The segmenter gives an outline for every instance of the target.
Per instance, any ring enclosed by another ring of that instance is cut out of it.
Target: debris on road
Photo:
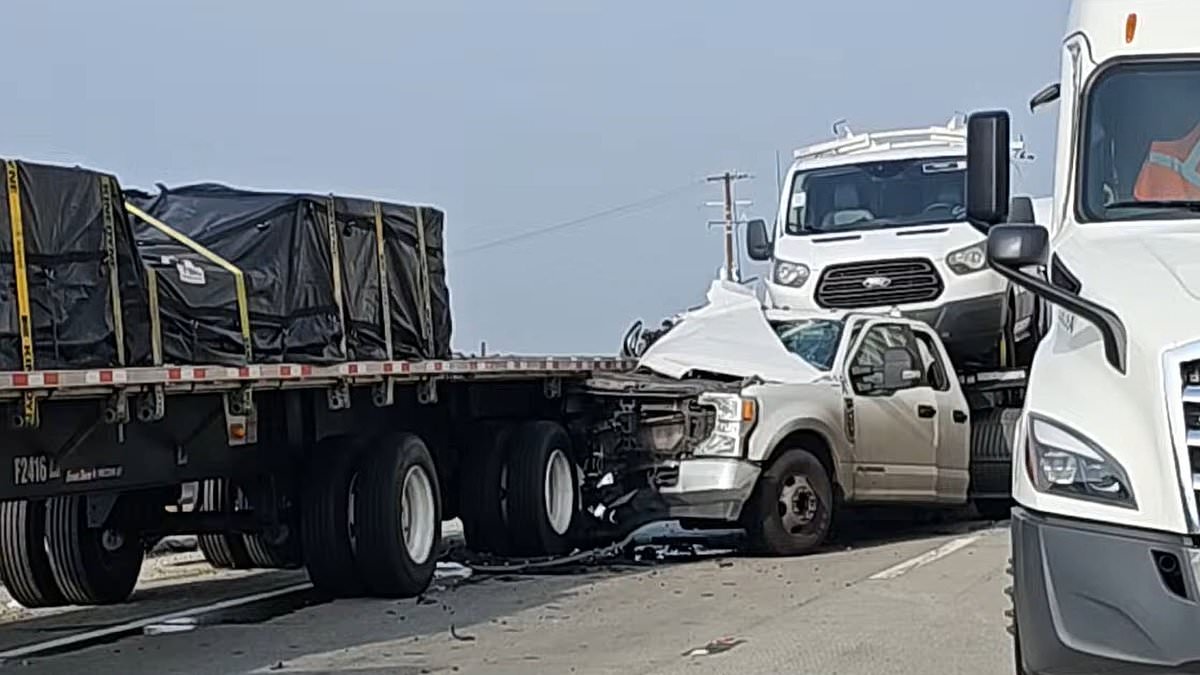
[[[457,633],[456,628],[453,623],[450,626],[450,633],[452,638],[459,641],[468,642],[472,642],[476,640],[476,637],[472,635],[467,635],[465,634],[461,635]]]
[[[730,637],[725,637],[710,642],[704,647],[693,649],[683,654],[686,657],[690,657],[711,656],[729,651],[747,641]]]
[[[195,630],[198,624],[192,617],[183,617],[181,618],[169,619],[159,623],[146,625],[143,629],[143,634],[147,636],[154,636],[189,632]]]

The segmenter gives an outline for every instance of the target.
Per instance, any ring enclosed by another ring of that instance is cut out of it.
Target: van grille
[[[928,259],[912,258],[861,262],[833,265],[825,269],[818,281],[815,297],[816,302],[820,307],[848,309],[897,305],[933,301],[941,295],[944,289],[942,279]]]

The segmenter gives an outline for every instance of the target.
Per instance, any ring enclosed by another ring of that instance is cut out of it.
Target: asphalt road
[[[713,673],[746,674],[802,673],[851,675],[969,673],[973,675],[1012,674],[1011,642],[1004,628],[1004,569],[1009,550],[1006,526],[964,522],[928,527],[877,525],[861,537],[822,553],[794,559],[696,556],[644,566],[621,565],[557,574],[443,578],[425,599],[400,601],[362,600],[328,602],[306,590],[195,617],[197,624],[162,633],[162,626],[140,627],[126,635],[55,654],[10,658],[0,670],[25,673],[305,673],[396,674],[441,673],[488,674],[567,673],[626,674]],[[77,611],[0,625],[0,650],[163,612],[173,593],[150,594],[123,608]],[[250,592],[295,585],[303,575],[268,573],[239,580],[207,579],[194,586]],[[190,590],[208,602],[222,592]],[[716,653],[698,653],[712,642]]]

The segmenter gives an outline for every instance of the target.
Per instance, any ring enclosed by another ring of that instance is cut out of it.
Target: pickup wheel
[[[327,439],[318,444],[311,458],[301,506],[301,535],[305,564],[310,580],[317,589],[335,597],[359,597],[367,590],[357,571],[355,559],[354,502],[357,491],[358,466],[361,455],[360,446],[347,436]]]
[[[363,457],[359,465],[355,502],[356,558],[359,570],[368,589],[378,596],[400,598],[413,597],[425,591],[433,579],[441,533],[440,491],[434,462],[424,442],[417,435],[402,433],[383,437],[379,445]]]
[[[0,503],[0,581],[15,601],[27,608],[40,608],[60,606],[66,603],[66,599],[56,584],[45,547],[45,507],[42,501],[19,500]]]
[[[761,554],[787,556],[801,555],[810,552],[825,541],[831,528],[834,505],[832,485],[828,471],[816,456],[804,448],[792,448],[782,452],[762,475],[750,500],[747,504],[743,519],[752,549]]]
[[[512,439],[507,472],[507,514],[515,553],[523,555],[558,555],[569,552],[578,523],[581,504],[577,470],[569,435],[561,425],[550,421],[536,421],[521,425]]]
[[[144,557],[144,549],[137,532],[122,524],[129,512],[122,501],[130,497],[118,498],[106,523],[100,528],[88,527],[88,502],[86,496],[70,495],[50,499],[47,503],[47,547],[54,576],[67,601],[81,605],[113,604],[125,601],[134,591]]]
[[[507,513],[507,466],[514,429],[511,425],[500,423],[485,423],[477,430],[470,454],[464,465],[460,495],[460,510],[466,544],[473,551],[503,556],[511,554],[513,548]]]
[[[223,569],[247,569],[254,566],[241,536],[231,533],[208,533],[197,536],[197,545],[205,559],[212,567]],[[203,480],[200,490],[198,509],[203,512],[220,512],[223,508],[229,483],[225,478]]]

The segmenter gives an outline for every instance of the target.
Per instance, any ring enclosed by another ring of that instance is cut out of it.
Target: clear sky
[[[128,187],[213,180],[244,187],[332,191],[435,204],[445,210],[456,349],[473,352],[486,339],[490,351],[612,353],[634,318],[651,322],[698,302],[721,264],[721,236],[704,224],[720,212],[701,205],[720,196],[713,185],[674,191],[708,174],[734,168],[756,174],[737,195],[754,201],[749,215],[774,217],[776,151],[787,159],[793,147],[826,138],[835,119],[846,118],[854,128],[942,123],[956,111],[1006,106],[1039,159],[1023,175],[1025,191],[1050,191],[1054,111],[1028,115],[1027,98],[1056,77],[1067,0],[793,0],[789,2],[464,0],[255,0],[6,0],[3,27],[6,67],[0,70],[0,155],[84,165],[115,172]],[[653,204],[496,247],[485,244],[669,192]]]

